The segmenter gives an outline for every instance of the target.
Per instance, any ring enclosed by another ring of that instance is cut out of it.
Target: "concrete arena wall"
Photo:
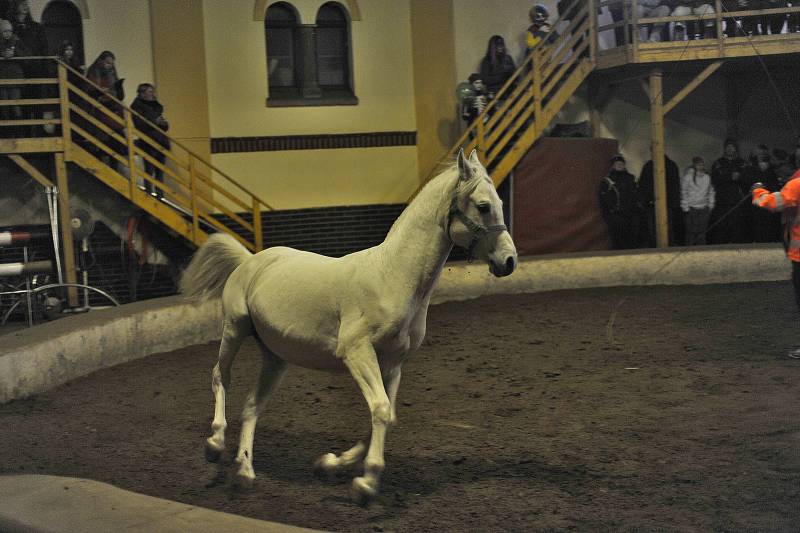
[[[203,303],[187,302],[181,295],[145,301],[69,317],[3,336],[0,351],[0,403],[29,396],[98,370],[150,355],[215,340],[221,337],[221,307],[218,300]]]
[[[219,339],[221,332],[221,312],[219,301],[211,301],[198,305],[176,296],[70,317],[4,336],[0,353],[0,403],[36,394],[97,370],[150,355]],[[508,278],[493,278],[484,263],[453,263],[446,267],[432,299],[433,303],[465,300],[487,295],[543,292],[557,290],[619,286],[708,284],[787,280],[790,276],[790,267],[779,244],[741,247],[701,247],[686,249],[656,250],[528,257],[521,260],[518,270]]]

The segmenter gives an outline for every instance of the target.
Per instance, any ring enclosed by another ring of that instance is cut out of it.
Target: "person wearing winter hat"
[[[0,79],[21,79],[25,77],[23,69],[19,61],[12,60],[18,53],[19,39],[12,33],[12,26],[9,21],[0,19]],[[19,100],[22,94],[20,85],[0,85],[0,100]],[[0,120],[18,120],[23,118],[22,108],[18,106],[0,106]],[[0,137],[18,137],[18,128],[12,127],[0,128]]]
[[[13,32],[13,26],[9,21],[4,19],[0,19],[0,47],[13,46],[16,50],[19,46],[19,39]]]
[[[618,153],[611,160],[612,167],[607,175],[601,181],[599,193],[599,200],[602,213],[608,228],[610,238],[614,249],[628,249],[637,247],[639,216],[639,205],[635,177],[627,171],[625,158]]]
[[[742,238],[744,213],[747,206],[742,205],[742,199],[747,195],[748,189],[745,183],[744,160],[739,157],[737,142],[730,137],[724,141],[724,154],[712,164],[711,177],[713,186],[716,192],[716,206],[712,214],[712,225],[716,225],[711,241],[716,244],[721,244],[741,242]]]

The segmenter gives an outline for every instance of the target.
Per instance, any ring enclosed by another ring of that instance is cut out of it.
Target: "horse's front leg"
[[[364,340],[359,342],[353,347],[345,351],[344,362],[359,386],[366,400],[371,414],[372,428],[370,443],[364,463],[364,475],[353,479],[352,486],[356,500],[364,504],[377,494],[380,482],[380,478],[385,467],[384,455],[385,437],[387,429],[393,418],[393,410],[383,382],[381,372],[374,349],[370,342]]]
[[[363,441],[358,441],[353,447],[343,452],[339,455],[332,453],[327,453],[323,455],[315,462],[314,466],[316,470],[330,474],[356,463],[362,460],[366,456],[367,448]],[[398,366],[390,372],[384,379],[384,386],[390,402],[390,426],[396,422],[396,397],[401,375],[401,370]]]

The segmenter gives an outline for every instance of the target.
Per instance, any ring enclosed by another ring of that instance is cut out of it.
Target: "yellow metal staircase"
[[[556,28],[563,19],[570,21],[560,35],[551,31],[530,53],[485,109],[473,122],[442,160],[451,160],[462,147],[467,153],[476,148],[483,164],[487,167],[495,185],[500,185],[596,66],[597,50],[595,1],[577,2],[552,26]]]
[[[261,212],[273,207],[173,138],[169,138],[170,148],[166,149],[140,129],[138,123],[153,132],[157,127],[112,97],[81,74],[54,58],[20,58],[16,60],[33,66],[26,70],[56,74],[50,77],[0,80],[0,85],[19,88],[22,94],[37,97],[0,100],[0,105],[5,111],[0,119],[0,129],[4,134],[0,142],[0,151],[43,185],[52,187],[53,181],[28,161],[27,156],[34,153],[55,153],[56,179],[65,207],[69,207],[66,165],[71,163],[89,173],[179,235],[199,246],[204,242],[212,229],[229,233],[253,252],[263,249]],[[158,182],[142,168],[144,161],[161,170],[165,183]],[[151,183],[163,192],[163,199],[148,194],[143,186]],[[10,116],[37,116],[34,118],[5,120]],[[108,96],[108,104],[97,100],[100,95]],[[18,132],[8,139],[10,128],[17,128]]]

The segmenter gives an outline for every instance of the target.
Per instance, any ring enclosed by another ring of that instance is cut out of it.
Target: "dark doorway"
[[[44,28],[48,44],[48,55],[56,55],[59,45],[66,40],[71,41],[74,45],[76,54],[81,65],[85,65],[82,20],[79,9],[72,2],[64,0],[52,0],[45,8],[42,14],[41,23]]]

